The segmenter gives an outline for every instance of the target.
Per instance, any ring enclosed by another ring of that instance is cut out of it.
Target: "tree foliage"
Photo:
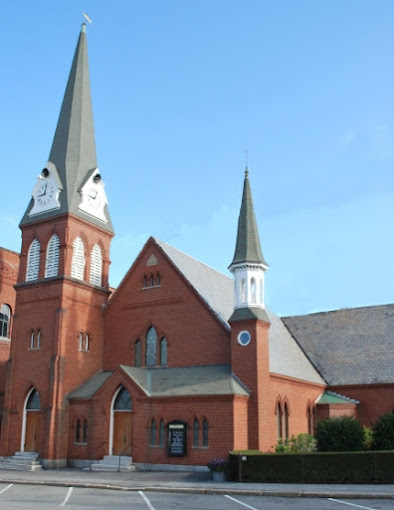
[[[317,448],[320,451],[338,451],[359,451],[363,450],[364,442],[364,431],[362,425],[352,417],[346,416],[341,416],[339,417],[329,418],[322,420],[318,423],[316,432]]]
[[[378,420],[373,424],[372,429],[372,448],[376,450],[394,450],[394,411],[378,418]]]

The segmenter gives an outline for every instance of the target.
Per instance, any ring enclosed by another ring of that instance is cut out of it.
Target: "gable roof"
[[[346,309],[301,316],[281,318],[283,322],[312,361],[329,385],[347,385],[385,383],[394,383],[394,304],[388,305]]]
[[[165,243],[155,238],[156,243],[172,261],[181,273],[207,304],[213,312],[226,326],[230,330],[228,321],[234,310],[234,283],[232,279]],[[305,354],[284,326],[280,318],[274,314],[266,311],[271,324],[269,332],[270,353],[269,351],[270,372],[320,384],[325,385],[325,381],[313,366]]]

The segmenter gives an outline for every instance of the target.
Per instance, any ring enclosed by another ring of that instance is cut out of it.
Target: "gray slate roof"
[[[394,383],[394,304],[388,305],[339,310],[330,312],[317,313],[309,315],[283,318],[284,323],[300,344],[329,385],[346,385],[384,383]]]
[[[49,161],[55,164],[62,186],[59,198],[61,207],[29,218],[28,214],[33,206],[33,198],[31,201],[20,224],[21,226],[35,221],[54,217],[69,212],[99,226],[105,230],[114,232],[110,217],[106,206],[105,213],[107,224],[77,209],[81,199],[79,191],[86,178],[97,166],[94,129],[90,85],[86,33],[85,26],[82,25],[66,89],[50,154]]]
[[[94,395],[102,386],[109,378],[113,373],[112,371],[100,371],[94,375],[78,388],[70,393],[68,396],[71,399],[85,399],[92,398]]]
[[[228,365],[218,365],[187,367],[178,367],[172,368],[164,367],[151,368],[153,369],[131,367],[122,365],[121,367],[125,372],[148,396],[155,397],[192,396],[227,395],[240,395],[249,396],[248,392],[232,374]]]
[[[229,328],[228,321],[234,310],[234,284],[232,279],[189,256],[173,247],[155,238],[155,241],[173,262],[179,270],[218,317]],[[267,311],[268,316],[271,326],[269,331],[270,353],[270,372],[283,375],[322,384],[326,383],[312,365],[302,350],[285,327],[279,317],[272,313]]]

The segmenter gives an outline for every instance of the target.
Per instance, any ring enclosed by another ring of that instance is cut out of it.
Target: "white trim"
[[[24,448],[26,433],[27,410],[26,408],[28,400],[30,396],[35,389],[36,388],[32,387],[25,399],[23,411],[22,428],[21,440],[21,444],[20,451],[23,452],[25,451]]]
[[[121,391],[123,387],[124,386],[120,385],[114,395],[111,402],[110,415],[109,439],[109,449],[108,453],[109,455],[113,455],[113,443],[114,423],[114,404],[117,397],[120,391]]]

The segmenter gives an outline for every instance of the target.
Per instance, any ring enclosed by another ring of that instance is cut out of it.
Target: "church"
[[[32,172],[32,195],[20,223],[22,242],[20,254],[0,247],[0,454],[4,459],[21,452],[35,452],[45,468],[94,466],[114,457],[128,459],[139,468],[205,466],[211,458],[226,457],[233,448],[272,451],[279,438],[313,432],[317,419],[345,414],[358,418],[365,426],[394,408],[394,305],[376,306],[281,318],[267,309],[264,303],[266,262],[261,247],[248,169],[240,186],[240,212],[234,254],[228,254],[231,279],[156,238],[149,238],[117,289],[109,287],[110,244],[114,234],[105,189],[96,158],[87,51],[86,26],[82,25],[48,161],[35,182]]]

